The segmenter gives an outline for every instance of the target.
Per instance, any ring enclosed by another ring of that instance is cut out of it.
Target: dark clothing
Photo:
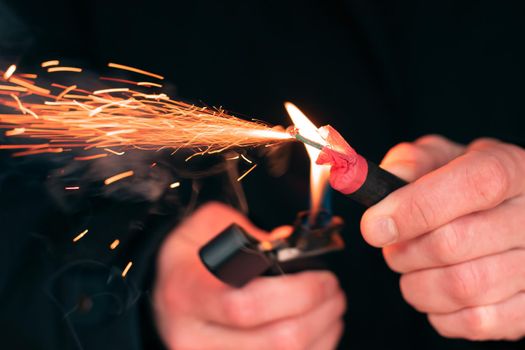
[[[361,153],[377,162],[392,145],[429,133],[440,133],[462,143],[484,135],[509,140],[523,140],[525,52],[524,3],[480,1],[283,0],[205,1],[74,1],[35,2],[18,0],[6,1],[35,37],[19,60],[28,65],[56,57],[79,60],[96,71],[103,70],[108,60],[160,72],[176,85],[178,95],[277,124],[289,124],[282,105],[288,99],[304,110],[318,125],[331,124]],[[127,201],[98,203],[93,217],[117,225],[118,217],[123,216],[121,235],[135,242],[132,250],[124,249],[125,258],[108,258],[102,269],[125,265],[128,255],[141,260],[144,271],[114,286],[101,280],[95,272],[101,269],[99,262],[76,269],[77,255],[64,266],[63,255],[44,235],[71,230],[82,231],[82,215],[53,208],[57,198],[50,198],[42,188],[34,189],[25,185],[28,178],[5,178],[1,186],[2,210],[10,215],[2,218],[2,239],[11,244],[0,246],[6,250],[0,284],[3,338],[20,348],[69,348],[78,341],[87,349],[122,348],[153,348],[154,328],[137,300],[150,290],[155,250],[171,222],[169,209],[161,211],[160,225],[150,214],[160,197],[141,205]],[[398,276],[387,269],[379,251],[366,245],[359,233],[359,220],[362,209],[341,196],[334,196],[334,212],[346,219],[346,250],[333,265],[348,295],[347,329],[341,347],[351,349],[521,349],[525,343],[480,343],[440,338],[423,316],[407,305],[399,293]],[[252,219],[264,228],[293,222],[296,213],[308,206],[308,185],[304,155],[297,145],[287,174],[275,180],[260,169],[244,180]],[[57,292],[76,300],[65,304],[74,306],[82,293],[93,294],[98,288],[124,291],[120,297],[121,312],[111,312],[112,301],[96,302],[82,317],[89,318],[90,311],[100,307],[109,315],[86,322],[63,317],[69,311],[52,304]],[[110,242],[114,228],[98,224],[111,238],[93,238],[93,247]],[[152,222],[152,227],[140,225],[141,234],[129,227],[129,221]],[[68,272],[58,282],[57,273],[66,267]],[[88,254],[104,261],[104,254]],[[50,300],[50,288],[58,288]],[[47,177],[44,171],[34,181]]]

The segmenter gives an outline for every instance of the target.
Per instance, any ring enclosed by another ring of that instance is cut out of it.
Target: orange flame
[[[305,145],[307,151],[310,159],[310,185],[311,207],[311,218],[314,218],[321,208],[321,203],[327,187],[330,173],[330,167],[323,165],[317,165],[315,162],[320,152],[319,150],[309,145]],[[321,136],[318,129],[297,106],[289,102],[285,102],[285,107],[296,128],[298,129],[301,135],[311,140],[325,145],[326,141]]]

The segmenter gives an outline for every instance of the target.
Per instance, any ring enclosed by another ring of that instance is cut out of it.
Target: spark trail
[[[220,109],[196,106],[182,101],[171,99],[167,94],[143,90],[161,87],[162,76],[132,67],[113,63],[107,64],[111,68],[125,70],[133,74],[155,79],[160,82],[136,81],[104,77],[99,79],[121,84],[121,86],[92,91],[79,87],[86,79],[82,77],[80,68],[60,66],[60,62],[56,60],[41,63],[46,77],[56,74],[74,74],[74,84],[64,85],[54,83],[44,86],[37,85],[38,76],[34,74],[17,74],[14,64],[0,74],[0,105],[7,107],[8,112],[0,115],[0,127],[11,141],[7,144],[0,145],[0,149],[12,149],[19,150],[12,156],[21,156],[45,153],[60,153],[76,148],[87,149],[100,149],[100,155],[133,148],[145,150],[152,150],[190,148],[196,150],[196,155],[220,152],[231,148],[269,145],[293,139],[290,134],[279,128],[273,128],[261,122],[244,120],[231,115]],[[35,143],[26,140],[36,139]]]

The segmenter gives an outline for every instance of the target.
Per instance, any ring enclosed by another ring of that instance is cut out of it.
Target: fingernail
[[[399,235],[397,227],[395,221],[390,217],[381,217],[376,219],[371,223],[369,236],[372,240],[375,246],[383,247],[389,245],[393,243],[397,240]]]

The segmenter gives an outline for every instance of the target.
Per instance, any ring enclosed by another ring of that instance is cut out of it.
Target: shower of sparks
[[[75,83],[69,85],[53,84],[41,85],[37,79],[31,80],[16,73],[16,66],[12,65],[4,72],[0,72],[0,105],[10,108],[12,112],[0,114],[0,129],[5,129],[5,136],[10,137],[10,144],[0,145],[0,149],[20,149],[14,156],[67,152],[73,149],[99,149],[102,153],[77,157],[76,160],[90,160],[112,155],[122,155],[126,149],[155,150],[170,149],[175,152],[184,147],[195,150],[195,156],[221,152],[228,149],[264,145],[268,146],[285,141],[293,141],[293,137],[283,130],[273,128],[259,121],[250,121],[237,118],[220,109],[201,107],[173,99],[163,93],[138,90],[159,88],[163,85],[154,82],[125,80],[105,77],[99,79],[127,85],[90,91],[80,88],[79,75],[73,76]],[[59,60],[50,60],[41,64],[45,72],[80,72],[82,68],[61,66]],[[109,62],[108,67],[143,75],[160,80],[165,79],[160,75],[136,68]],[[37,143],[27,142],[16,144],[22,138],[26,140],[30,138],[38,140]],[[128,85],[136,85],[136,90]],[[252,162],[243,156],[247,163]]]
[[[83,238],[89,231],[87,228],[86,230],[85,230],[78,235],[73,239],[73,242],[76,242]]]
[[[134,175],[134,173],[131,169],[130,171],[123,172],[108,178],[104,180],[104,184],[107,185],[109,185],[113,183],[121,180],[125,178],[130,177]]]
[[[122,273],[122,277],[125,278],[131,267],[133,263],[131,262],[133,261],[129,261],[127,265],[123,271]]]
[[[110,249],[113,250],[117,248],[117,247],[120,243],[121,242],[117,239],[115,239],[110,245]]]

